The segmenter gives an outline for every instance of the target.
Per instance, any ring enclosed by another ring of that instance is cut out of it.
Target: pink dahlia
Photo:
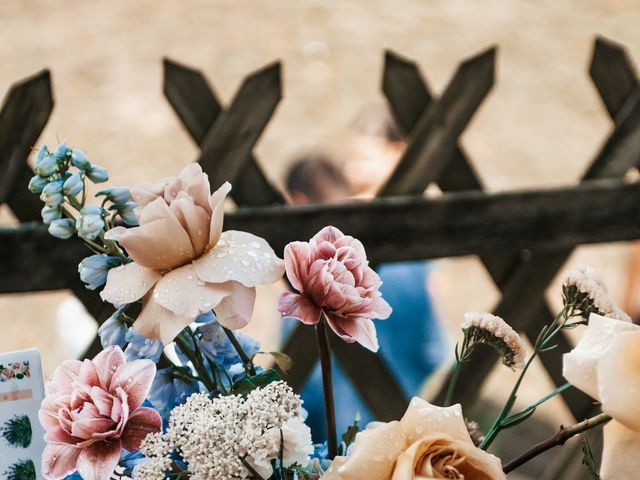
[[[148,434],[161,431],[161,418],[156,410],[142,406],[155,375],[156,367],[151,360],[137,360],[127,363],[120,347],[113,346],[105,349],[92,360],[67,360],[57,368],[46,384],[46,395],[39,412],[39,419],[45,430],[46,447],[42,458],[42,470],[46,478],[56,480],[78,471],[85,480],[108,480],[118,463],[122,448],[131,451],[138,450],[142,441]]]
[[[387,319],[391,313],[392,309],[379,292],[381,281],[376,272],[369,267],[364,248],[360,241],[350,236],[345,235],[335,227],[329,226],[323,229],[308,242],[292,242],[286,246],[284,256],[286,273],[292,285],[299,293],[285,292],[280,296],[279,309],[283,316],[296,318],[306,324],[317,324],[324,312],[328,323],[335,333],[348,343],[358,342],[373,352],[378,350],[377,334],[372,319]]]

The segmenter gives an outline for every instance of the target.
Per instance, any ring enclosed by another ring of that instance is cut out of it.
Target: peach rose
[[[131,303],[143,298],[143,308],[134,326],[141,335],[168,343],[199,315],[214,309],[221,325],[231,329],[243,328],[249,321],[253,311],[256,284],[273,283],[284,274],[284,265],[264,239],[242,231],[223,231],[224,199],[232,187],[227,182],[211,195],[207,174],[203,173],[199,164],[193,163],[184,168],[176,178],[169,178],[154,184],[143,184],[130,189],[137,206],[135,213],[140,226],[132,228],[117,227],[108,231],[106,238],[117,240],[127,251],[133,262],[110,270],[105,287],[101,294],[102,298],[116,305]]]
[[[498,458],[476,447],[473,443],[467,430],[460,405],[445,408],[432,405],[420,398],[414,397],[402,420],[382,424],[358,433],[352,455],[348,457],[337,457],[321,479],[328,480],[417,480],[442,479],[489,480],[501,480],[506,478]]]
[[[563,356],[563,374],[569,382],[601,403],[602,411],[614,418],[604,427],[604,442],[603,457],[600,474],[603,480],[629,480],[637,478],[637,473],[640,469],[640,404],[638,400],[640,392],[640,327],[630,322],[591,314],[589,318],[589,323],[581,339],[574,349]]]

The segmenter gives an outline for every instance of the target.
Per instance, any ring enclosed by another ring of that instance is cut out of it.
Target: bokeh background
[[[573,185],[600,147],[612,125],[586,72],[596,34],[623,43],[636,61],[640,59],[640,3],[632,0],[564,0],[560,1],[438,0],[373,1],[317,0],[296,1],[192,0],[184,1],[150,0],[98,2],[79,1],[0,0],[0,92],[6,92],[12,83],[45,67],[52,70],[56,107],[40,141],[53,144],[62,139],[85,150],[91,160],[109,169],[113,185],[126,185],[170,175],[198,156],[195,148],[161,93],[162,58],[167,57],[203,71],[221,99],[226,103],[247,74],[275,60],[283,60],[284,98],[254,151],[272,182],[281,186],[286,169],[296,155],[312,150],[327,150],[340,164],[349,153],[350,124],[365,107],[385,104],[380,89],[383,53],[388,48],[416,60],[434,91],[439,93],[461,61],[492,45],[499,46],[497,84],[461,138],[463,144],[488,191]],[[79,354],[95,334],[95,325],[68,293],[52,293],[0,296],[0,351],[36,346],[43,352],[45,372],[50,372],[62,359]],[[464,311],[491,309],[500,296],[476,257],[435,260],[430,285],[439,316],[453,346]],[[579,248],[569,262],[589,264],[601,270],[616,300],[622,303],[628,276],[630,245],[622,243]],[[274,301],[278,285],[263,293],[253,332],[273,345],[278,331]],[[536,398],[550,388],[544,373],[536,370],[521,401]],[[510,385],[510,377],[502,371],[487,383],[482,395],[499,398]],[[550,402],[542,413],[555,422],[567,420],[568,414],[560,402]],[[0,226],[14,226],[15,220],[6,208],[0,208]],[[558,284],[547,292],[552,303],[559,307],[560,291]]]

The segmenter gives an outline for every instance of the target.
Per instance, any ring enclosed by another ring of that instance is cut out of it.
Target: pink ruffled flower
[[[387,319],[392,310],[388,303],[382,298],[379,289],[381,282],[375,271],[369,267],[364,248],[360,241],[344,234],[335,227],[327,226],[308,242],[292,242],[286,246],[284,254],[286,273],[293,287],[300,293],[284,292],[279,299],[279,309],[284,317],[294,317],[306,324],[318,324],[324,311],[328,323],[335,333],[348,343],[358,342],[373,352],[378,350],[377,334],[372,319]]]
[[[161,417],[156,410],[141,406],[148,392],[157,369],[151,360],[137,360],[127,363],[120,347],[112,346],[104,350],[92,360],[68,360],[58,367],[46,384],[46,396],[41,405],[39,419],[45,430],[46,447],[42,458],[42,470],[46,478],[56,480],[78,471],[85,480],[108,480],[118,463],[122,448],[132,451],[138,450],[142,441],[147,435],[161,430]]]
[[[131,193],[138,206],[135,211],[140,226],[133,228],[116,227],[107,233],[107,238],[117,240],[135,262],[109,270],[105,288],[101,293],[102,298],[117,306],[143,299],[143,308],[135,323],[135,329],[145,337],[170,343],[178,333],[199,315],[214,309],[220,323],[230,329],[241,329],[251,320],[255,298],[255,285],[273,283],[284,274],[283,264],[264,239],[242,231],[223,231],[224,199],[232,187],[227,182],[211,195],[208,177],[196,162],[184,168],[176,178],[169,178],[154,184],[143,184],[131,189]]]

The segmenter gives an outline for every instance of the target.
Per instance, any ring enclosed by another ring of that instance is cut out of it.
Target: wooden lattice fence
[[[266,238],[280,255],[287,242],[311,237],[320,227],[331,223],[362,240],[373,263],[446,257],[473,254],[478,255],[503,295],[493,310],[532,339],[552,317],[544,297],[545,291],[576,245],[640,239],[640,184],[623,181],[626,170],[640,165],[640,83],[624,48],[600,37],[596,40],[589,73],[615,125],[578,185],[559,189],[486,193],[467,155],[459,145],[459,137],[494,84],[495,49],[486,50],[461,64],[440,97],[434,97],[416,65],[392,52],[386,52],[382,89],[398,124],[407,137],[408,147],[395,171],[372,202],[330,206],[291,207],[267,178],[251,152],[281,98],[280,64],[272,64],[246,77],[227,109],[222,106],[202,73],[167,59],[164,63],[164,94],[201,152],[197,158],[215,186],[227,180],[234,184],[231,195],[239,208],[225,219],[225,228],[247,230]],[[86,290],[77,277],[77,263],[88,253],[80,241],[61,241],[50,236],[44,226],[36,223],[40,218],[41,202],[25,188],[33,173],[26,161],[49,118],[53,105],[49,74],[46,70],[12,86],[0,111],[0,204],[6,203],[23,225],[0,230],[0,294],[70,289],[100,323],[113,311],[94,293]],[[400,417],[408,401],[381,357],[355,345],[333,341],[336,358],[372,410],[382,421]],[[282,348],[296,360],[287,380],[296,388],[301,387],[317,360],[312,329],[297,327]],[[456,399],[471,403],[496,359],[490,350],[482,350],[474,357],[473,368],[464,369]],[[570,347],[566,337],[559,336],[559,347],[541,357],[554,383],[563,384],[560,355]],[[592,408],[592,400],[572,388],[563,394],[573,414],[580,419]],[[421,194],[430,183],[436,183],[444,193],[440,198],[426,198]],[[87,355],[92,355],[100,345],[95,340]]]

